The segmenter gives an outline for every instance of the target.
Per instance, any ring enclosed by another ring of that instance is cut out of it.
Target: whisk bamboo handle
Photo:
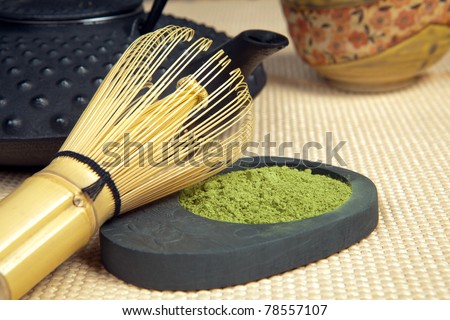
[[[86,245],[102,223],[111,215],[111,206],[95,205],[82,189],[80,182],[99,179],[92,171],[86,169],[81,163],[69,158],[57,158],[48,167],[28,179],[16,190],[5,198],[0,204],[0,298],[7,299],[15,299],[19,298],[74,253]],[[111,202],[110,195],[107,189],[101,196],[104,200],[99,202]]]
[[[74,186],[63,182],[58,177],[47,174],[40,174],[30,178],[18,189],[0,204],[0,229],[1,257],[0,271],[8,287],[10,298],[15,299],[20,297],[39,281],[48,274],[80,248],[87,244],[95,230],[95,220],[93,210],[88,201],[81,191]]]

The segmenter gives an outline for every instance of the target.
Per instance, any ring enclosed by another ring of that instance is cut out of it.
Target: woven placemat
[[[285,156],[302,156],[302,149],[309,141],[321,144],[325,148],[312,150],[308,156],[309,160],[326,160],[327,131],[333,138],[332,146],[336,146],[341,141],[346,141],[339,153],[343,161],[332,160],[332,164],[339,165],[366,175],[374,181],[379,191],[380,221],[376,230],[367,238],[345,250],[312,264],[266,279],[229,288],[192,292],[147,291],[125,283],[106,272],[100,263],[98,237],[94,238],[88,246],[48,276],[26,295],[24,299],[450,299],[450,200],[450,170],[448,166],[450,138],[448,123],[450,119],[450,58],[449,54],[414,85],[399,91],[380,94],[352,94],[338,91],[329,87],[297,57],[291,47],[266,61],[265,65],[269,83],[255,102],[256,118],[254,141],[262,141],[267,134],[277,143],[292,142],[292,148],[285,148]],[[170,1],[165,13],[171,13],[209,24],[232,35],[249,28],[263,28],[287,34],[278,0],[257,0],[247,1],[210,1]],[[1,167],[0,172],[0,198],[11,191],[32,172]],[[262,154],[268,152],[262,148],[253,150]],[[273,148],[269,153],[279,155],[278,149]]]

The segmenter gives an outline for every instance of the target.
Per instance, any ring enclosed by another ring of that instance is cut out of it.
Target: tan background
[[[298,59],[291,47],[264,62],[268,78],[267,86],[255,102],[256,122],[254,141],[261,141],[266,133],[279,143],[289,141],[293,142],[293,148],[287,150],[287,155],[301,152],[303,145],[311,140],[325,145],[325,132],[333,132],[334,145],[341,141],[347,141],[340,154],[346,162],[346,167],[370,177],[377,186],[379,192],[380,222],[375,232],[359,243],[326,259],[270,278],[229,288],[194,292],[173,292],[144,290],[122,282],[104,270],[99,260],[98,238],[94,239],[87,248],[73,257],[45,279],[26,295],[25,299],[450,299],[450,218],[449,124],[450,120],[450,53],[417,83],[401,91],[381,94],[351,94],[332,89]],[[236,1],[232,0],[196,1],[171,1],[165,11],[213,26],[232,35],[249,28],[263,28],[286,34],[286,26],[277,0]],[[30,172],[2,168],[0,172],[0,199],[15,188]],[[309,156],[309,160],[325,160],[325,150],[319,150]]]

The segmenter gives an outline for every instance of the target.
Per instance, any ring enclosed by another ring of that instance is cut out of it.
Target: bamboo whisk
[[[190,28],[170,26],[140,37],[131,45],[107,76],[57,155],[47,167],[26,180],[19,188],[0,203],[0,298],[19,298],[61,263],[86,244],[102,223],[114,215],[127,211],[181,189],[215,174],[237,159],[242,144],[250,137],[252,124],[251,104],[252,100],[240,69],[226,70],[231,61],[223,51],[218,51],[191,75],[183,75],[183,70],[199,53],[208,49],[212,40],[201,38],[192,44],[157,81],[152,81],[153,74],[181,41],[192,41],[194,33]],[[167,91],[173,81],[177,82],[177,89],[167,95]],[[222,80],[220,85],[210,89],[210,84]]]

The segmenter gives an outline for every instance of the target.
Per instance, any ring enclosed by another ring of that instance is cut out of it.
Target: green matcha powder
[[[351,195],[351,188],[348,184],[324,175],[312,174],[310,169],[302,171],[284,166],[273,166],[253,169],[235,171],[227,174],[213,176],[207,180],[185,189],[180,193],[179,201],[186,209],[193,213],[210,219],[230,222],[251,224],[284,222],[313,217],[336,209],[348,200]]]

